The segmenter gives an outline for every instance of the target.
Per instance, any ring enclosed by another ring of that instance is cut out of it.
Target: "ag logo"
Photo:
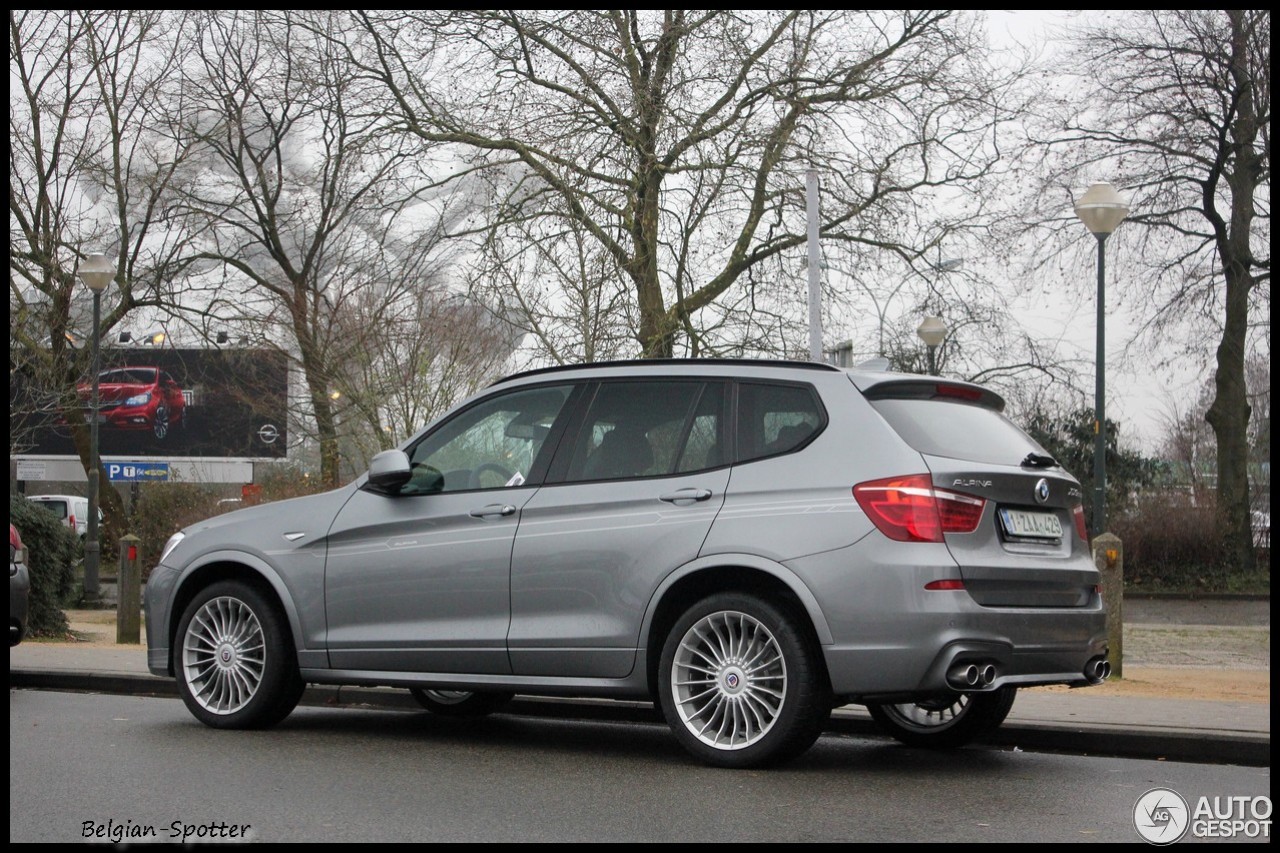
[[[1186,801],[1175,791],[1165,788],[1154,788],[1143,794],[1135,803],[1133,816],[1135,829],[1143,839],[1152,844],[1162,846],[1177,842],[1186,834],[1190,821],[1190,814]]]

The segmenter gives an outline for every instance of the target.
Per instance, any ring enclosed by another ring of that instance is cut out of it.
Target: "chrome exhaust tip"
[[[1099,657],[1089,661],[1086,665],[1084,672],[1085,677],[1092,683],[1100,683],[1108,679],[1111,673],[1111,666],[1105,657]]]
[[[972,688],[978,685],[981,677],[978,666],[974,664],[960,664],[949,670],[947,677],[952,686],[960,688]]]
[[[996,667],[992,664],[988,664],[982,667],[980,674],[980,678],[983,686],[991,686],[994,682],[998,674]]]

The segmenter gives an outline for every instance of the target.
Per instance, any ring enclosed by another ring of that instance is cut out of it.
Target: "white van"
[[[87,498],[73,495],[29,495],[28,499],[44,507],[65,521],[73,531],[82,537],[86,536],[89,515]]]

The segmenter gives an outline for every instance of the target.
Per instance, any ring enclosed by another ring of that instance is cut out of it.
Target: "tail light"
[[[1084,510],[1082,505],[1075,505],[1072,510],[1076,533],[1083,542],[1088,543],[1089,541]]]
[[[77,530],[76,519],[74,514],[69,514],[68,517],[69,525],[72,530]]]
[[[970,533],[978,528],[986,503],[984,498],[934,488],[928,475],[920,474],[865,482],[853,487],[853,495],[874,525],[886,536],[896,541],[915,542],[942,542],[944,533]]]

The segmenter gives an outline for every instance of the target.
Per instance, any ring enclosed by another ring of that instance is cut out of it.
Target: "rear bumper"
[[[868,698],[884,699],[935,694],[958,690],[994,690],[1001,687],[1058,684],[1082,686],[1097,682],[1085,674],[1090,661],[1107,654],[1106,617],[1101,610],[1079,613],[1008,610],[972,618],[948,620],[914,636],[908,645],[830,645],[823,649],[834,693],[853,701]],[[982,671],[988,666],[994,667],[993,679],[966,684],[959,673],[972,665]]]
[[[817,555],[788,563],[810,588],[820,605],[830,638],[822,649],[834,694],[848,700],[906,698],[959,690],[994,690],[1001,687],[1046,684],[1084,685],[1098,681],[1086,675],[1086,667],[1107,651],[1106,612],[1096,591],[1096,572],[1075,561],[1063,561],[1064,572],[1040,576],[1059,586],[1064,575],[1071,576],[1080,606],[983,606],[965,589],[925,589],[933,581],[958,579],[958,569],[943,545],[920,544],[905,548],[879,547],[871,536],[868,541],[847,549]],[[967,684],[951,670],[973,664],[990,679]]]

